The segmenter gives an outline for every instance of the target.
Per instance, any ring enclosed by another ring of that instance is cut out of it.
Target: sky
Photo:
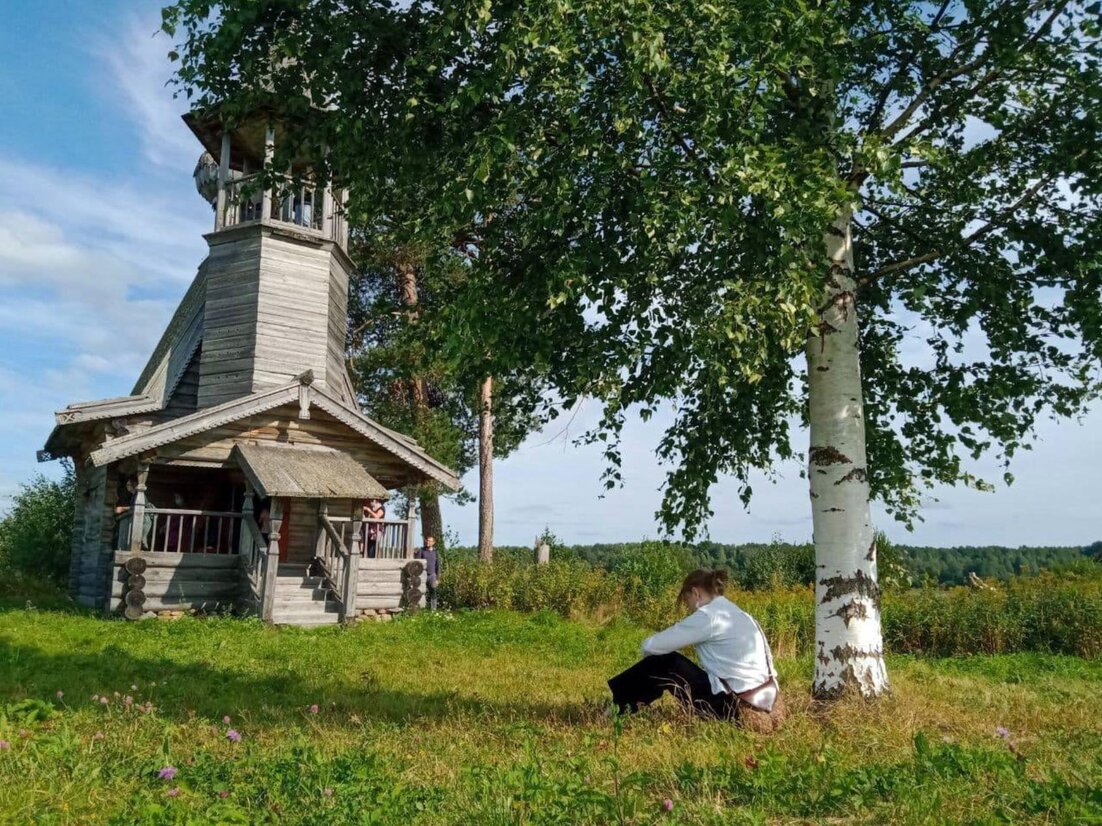
[[[19,486],[38,472],[57,476],[58,463],[36,464],[35,455],[53,426],[52,412],[73,402],[127,394],[207,250],[201,234],[211,229],[211,211],[196,193],[190,177],[201,148],[179,119],[186,107],[165,87],[171,71],[166,55],[172,45],[158,31],[160,3],[143,0],[35,0],[0,0],[0,315],[0,512]],[[629,424],[623,437],[625,486],[605,494],[599,447],[575,447],[572,441],[597,420],[600,408],[589,402],[568,421],[555,422],[494,467],[497,544],[529,544],[546,526],[565,541],[579,543],[628,541],[662,536],[655,518],[665,470],[655,462],[654,449],[673,412]],[[989,494],[960,488],[935,490],[922,511],[924,519],[911,534],[874,506],[874,520],[894,541],[937,546],[976,544],[1085,544],[1102,538],[1098,491],[1102,484],[1102,409],[1100,405],[1081,421],[1042,422],[1034,449],[1014,462],[1015,483]],[[746,510],[738,500],[736,482],[721,479],[714,489],[710,539],[725,542],[810,539],[809,497],[797,463],[778,466],[775,480],[753,478],[754,499]],[[445,524],[464,544],[477,541],[477,506],[444,503]],[[1001,468],[981,462],[972,469],[994,480],[1001,477]],[[921,359],[921,330],[914,330],[910,344]],[[477,492],[477,477],[465,477],[466,488]]]

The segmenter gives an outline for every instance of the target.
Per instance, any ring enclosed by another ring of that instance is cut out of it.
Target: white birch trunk
[[[809,473],[816,561],[816,665],[813,692],[818,698],[834,697],[852,690],[871,697],[885,692],[889,684],[883,657],[876,555],[870,512],[857,321],[850,226],[851,214],[841,215],[824,239],[831,268],[818,334],[809,336],[807,347],[810,428]]]
[[[479,457],[480,473],[479,508],[479,558],[483,561],[491,561],[493,556],[493,523],[494,519],[493,504],[493,434],[492,397],[492,377],[486,377],[480,389]]]

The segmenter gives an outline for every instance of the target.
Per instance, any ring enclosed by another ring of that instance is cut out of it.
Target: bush
[[[64,582],[68,575],[72,535],[75,479],[71,466],[66,464],[63,478],[59,481],[50,480],[39,474],[30,483],[22,485],[14,497],[11,510],[0,522],[0,567],[32,577],[42,577],[58,583]]]
[[[1043,573],[1037,576],[1012,578],[1006,586],[989,590],[958,587],[946,590],[927,588],[885,596],[883,609],[885,643],[889,651],[940,656],[1006,653],[1016,651],[1037,651],[1093,657],[1102,654],[1102,584],[1095,573],[1078,577]]]

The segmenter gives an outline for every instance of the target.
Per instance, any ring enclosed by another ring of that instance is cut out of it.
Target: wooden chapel
[[[188,611],[240,610],[280,624],[313,625],[411,609],[421,604],[423,571],[412,559],[415,537],[414,519],[362,520],[363,502],[428,482],[458,489],[456,473],[432,459],[413,440],[362,415],[345,363],[350,262],[342,190],[310,183],[309,169],[295,164],[281,185],[261,187],[261,169],[269,168],[282,130],[262,111],[232,126],[194,113],[183,118],[206,151],[196,171],[196,184],[214,206],[214,230],[205,236],[210,249],[129,396],[73,404],[61,410],[39,460],[70,457],[76,469],[77,486],[70,587],[78,603],[133,617]]]

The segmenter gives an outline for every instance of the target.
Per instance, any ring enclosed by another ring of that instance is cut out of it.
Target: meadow
[[[1078,823],[1102,820],[1102,660],[1040,652],[961,657],[889,656],[892,695],[871,704],[855,698],[820,707],[810,701],[811,656],[790,650],[777,662],[793,716],[783,730],[770,738],[685,716],[669,700],[622,722],[605,716],[605,678],[633,661],[645,628],[626,619],[568,619],[548,610],[528,614],[500,609],[414,615],[393,622],[314,630],[271,628],[251,620],[215,618],[127,623],[75,611],[45,591],[31,599],[0,602],[0,814],[3,823],[92,824],[304,823],[309,824],[714,824],[838,822]]]

